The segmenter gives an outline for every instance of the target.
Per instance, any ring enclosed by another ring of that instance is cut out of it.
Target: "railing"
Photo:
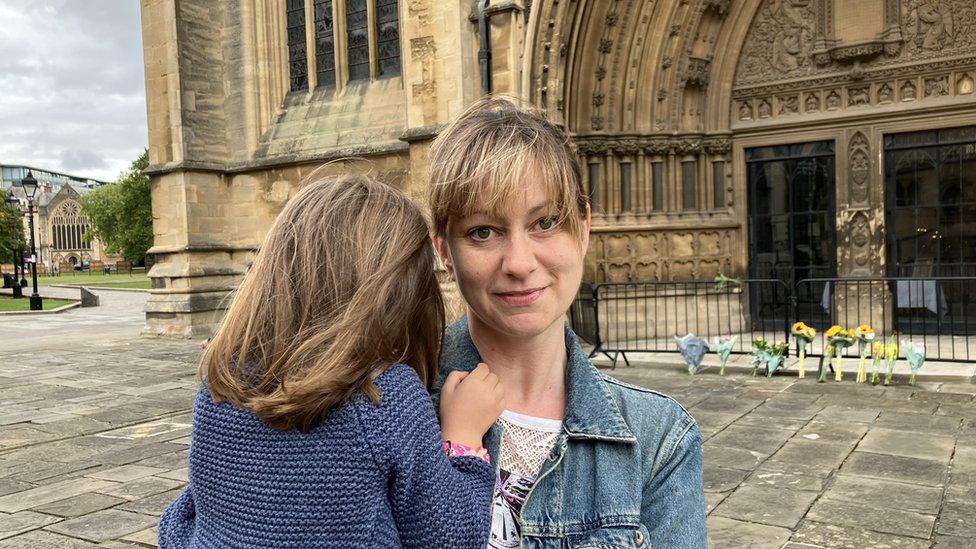
[[[593,346],[591,356],[601,353],[615,362],[621,356],[628,363],[627,352],[678,352],[674,336],[693,333],[712,342],[720,336],[739,336],[732,353],[749,353],[757,336],[772,342],[789,339],[791,325],[799,319],[818,330],[818,337],[807,351],[808,356],[820,356],[824,347],[823,332],[834,323],[850,329],[866,323],[874,328],[880,341],[896,338],[926,343],[927,360],[976,362],[976,324],[976,277],[878,277],[874,278],[822,278],[801,280],[791,287],[779,279],[752,279],[721,285],[711,281],[663,281],[584,284],[570,310],[570,322],[580,338]]]

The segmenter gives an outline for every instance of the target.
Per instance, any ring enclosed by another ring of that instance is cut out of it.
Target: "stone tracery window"
[[[401,69],[399,18],[399,0],[286,0],[287,29],[289,61],[290,91],[295,91],[342,86],[349,81],[363,81],[400,75]],[[309,20],[314,27],[310,33],[307,27]]]
[[[53,250],[68,250],[91,249],[91,242],[87,235],[90,228],[90,223],[87,217],[82,212],[79,204],[74,201],[67,201],[60,204],[50,217]]]

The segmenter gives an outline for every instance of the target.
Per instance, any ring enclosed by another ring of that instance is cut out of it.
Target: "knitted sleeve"
[[[442,450],[440,430],[430,397],[413,369],[404,365],[394,365],[376,380],[383,397],[378,406],[366,401],[360,408],[366,438],[370,443],[379,465],[390,473],[389,500],[401,542],[405,548],[438,547],[474,548],[483,549],[487,544],[490,526],[490,506],[495,477],[492,467],[477,457],[465,456],[448,459]]]
[[[184,490],[166,509],[159,520],[157,546],[161,549],[181,549],[188,546],[190,537],[193,531],[195,516],[195,507],[190,487],[188,485]]]

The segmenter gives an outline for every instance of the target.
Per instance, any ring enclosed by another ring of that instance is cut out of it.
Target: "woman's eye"
[[[468,234],[476,240],[486,240],[491,237],[492,229],[485,227],[480,227],[473,230]]]
[[[545,218],[539,221],[538,224],[539,228],[543,230],[549,230],[555,227],[558,222],[558,218],[555,216],[550,216],[552,217]]]

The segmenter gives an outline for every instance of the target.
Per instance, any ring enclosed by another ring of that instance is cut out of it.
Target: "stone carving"
[[[743,121],[747,120],[751,120],[753,117],[753,109],[750,103],[745,101],[739,103],[739,114],[738,118]]]
[[[618,16],[616,12],[608,12],[605,18],[605,22],[606,26],[611,27],[616,26],[618,20]]]
[[[831,90],[827,96],[826,103],[826,107],[828,110],[832,110],[840,108],[841,104],[841,98],[840,93],[836,90]]]
[[[688,85],[696,85],[700,87],[704,87],[708,84],[710,60],[693,57],[689,57],[684,80]]]
[[[883,83],[878,89],[877,96],[878,103],[887,103],[893,101],[894,92],[891,86],[887,83]]]
[[[973,78],[967,74],[963,74],[957,82],[956,89],[956,95],[963,95],[972,94],[976,88]]]
[[[611,52],[613,43],[612,39],[604,38],[599,41],[598,51],[605,54]]]
[[[954,62],[952,54],[971,56],[976,47],[976,3],[971,0],[885,0],[883,30],[873,39],[846,44],[841,36],[835,36],[836,23],[832,11],[837,2],[851,2],[868,0],[763,0],[754,18],[740,58],[734,89],[797,78],[832,77],[845,69],[847,65],[854,64],[853,76],[871,77],[874,72],[896,70],[916,71],[911,65],[921,58],[929,60],[932,67],[947,66]]]
[[[702,141],[702,148],[706,153],[714,155],[720,155],[727,154],[731,151],[732,143],[731,139],[727,138],[709,138]]]
[[[810,93],[806,95],[805,108],[806,112],[816,112],[820,110],[820,101],[819,96],[815,93]]]
[[[949,83],[948,76],[943,75],[938,77],[928,78],[925,79],[925,84],[924,91],[925,97],[933,97],[949,95]]]
[[[594,234],[586,260],[585,271],[589,281],[601,282],[612,281],[648,281],[668,279],[681,280],[712,278],[720,272],[728,272],[731,265],[730,251],[734,237],[731,231],[710,229],[705,231],[652,232],[648,231],[601,233]],[[667,265],[671,268],[667,271],[663,265]]]
[[[671,257],[688,257],[695,254],[695,235],[692,233],[672,233],[670,241]]]
[[[848,105],[853,106],[870,105],[870,90],[869,86],[861,86],[863,87],[850,88],[848,91]]]
[[[904,82],[901,88],[901,95],[902,101],[911,101],[917,99],[917,90],[914,81],[911,80]]]
[[[606,67],[601,66],[596,69],[595,74],[597,80],[601,80],[602,81],[606,76],[607,72],[605,68]]]
[[[779,101],[780,109],[779,114],[783,115],[796,114],[799,112],[799,99],[797,95],[780,96]]]
[[[869,198],[869,189],[868,184],[870,173],[870,148],[868,140],[862,132],[858,131],[852,136],[849,147],[850,198],[851,207],[867,205]]]
[[[760,101],[758,110],[759,118],[769,118],[772,114],[772,108],[769,100],[764,99]]]
[[[870,243],[871,239],[871,228],[866,214],[863,210],[853,213],[853,218],[850,225],[851,229],[851,257],[853,263],[851,273],[863,274],[870,273],[871,267],[871,259],[872,255]]]
[[[592,100],[593,106],[597,107],[601,106],[604,102],[605,97],[602,92],[597,92],[593,94]]]
[[[954,30],[952,7],[944,0],[927,0],[920,3],[917,8],[917,32],[916,39],[918,47],[922,50],[942,50],[952,41]]]

